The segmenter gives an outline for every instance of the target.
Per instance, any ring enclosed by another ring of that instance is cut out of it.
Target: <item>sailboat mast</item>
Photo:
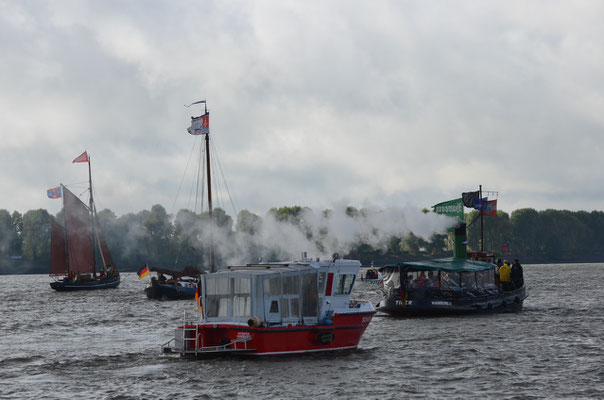
[[[89,180],[89,198],[90,218],[92,234],[92,250],[93,248],[92,255],[93,259],[92,260],[93,276],[96,277],[96,246],[94,245],[96,234],[95,230],[94,215],[94,205],[92,184],[91,171],[91,158],[89,154],[87,157],[88,158]]]
[[[213,227],[212,204],[211,179],[210,158],[209,133],[209,132],[205,135],[206,157],[207,176],[208,196],[208,206],[210,222],[210,272],[216,272],[215,260],[214,256],[213,237]],[[208,114],[207,107],[207,103],[204,103],[205,109],[205,114]]]
[[[63,206],[63,211],[64,211],[62,216],[63,220],[62,229],[63,234],[64,250],[65,261],[66,269],[65,274],[69,276],[70,270],[70,266],[68,252],[66,223],[65,218],[65,209],[66,211],[65,202],[65,189],[64,184],[60,183]]]

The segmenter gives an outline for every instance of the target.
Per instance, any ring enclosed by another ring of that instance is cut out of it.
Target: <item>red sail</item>
[[[67,271],[67,263],[65,249],[65,232],[62,226],[54,221],[50,221],[51,231],[51,245],[50,258],[51,264],[50,271],[50,275],[64,275]]]
[[[64,211],[69,271],[75,273],[94,273],[94,260],[93,239],[91,225],[91,216],[89,212],[89,208],[76,196],[63,186]]]

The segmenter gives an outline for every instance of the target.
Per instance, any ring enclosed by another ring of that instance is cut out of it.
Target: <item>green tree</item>
[[[23,231],[23,217],[18,211],[14,211],[11,216],[12,230],[13,234],[12,241],[10,245],[10,252],[14,255],[21,255],[22,251],[23,241],[22,237]]]
[[[519,256],[530,255],[536,251],[539,247],[539,213],[535,210],[531,208],[524,208],[512,212],[510,220],[512,227],[512,239],[510,245],[511,246],[510,251]]]
[[[259,216],[247,210],[242,210],[238,213],[235,228],[237,232],[246,233],[250,235],[254,235],[260,231],[262,227],[262,218]]]
[[[400,242],[400,246],[402,251],[407,253],[412,256],[417,256],[421,254],[421,248],[425,246],[425,241],[421,237],[417,236],[411,232],[405,234]]]
[[[47,223],[51,221],[52,217],[46,210],[42,209],[30,210],[23,215],[23,256],[28,260],[37,262],[48,261],[50,254],[50,229]]]
[[[174,241],[176,249],[175,265],[180,266],[194,265],[195,266],[201,266],[204,255],[204,248],[201,241],[202,235],[202,219],[200,215],[185,209],[180,209],[176,215],[174,225]]]

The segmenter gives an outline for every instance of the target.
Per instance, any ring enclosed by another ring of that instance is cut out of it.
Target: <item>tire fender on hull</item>
[[[329,344],[333,342],[335,338],[335,334],[332,332],[321,332],[316,335],[316,340],[319,344],[324,345]]]

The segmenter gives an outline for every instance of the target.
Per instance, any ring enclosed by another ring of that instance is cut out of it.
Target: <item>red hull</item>
[[[334,314],[332,325],[310,325],[259,327],[252,327],[227,323],[223,324],[209,324],[189,325],[185,327],[184,351],[179,351],[184,355],[201,355],[209,353],[208,349],[213,349],[210,353],[240,353],[252,355],[273,355],[342,350],[356,348],[375,311],[367,313],[343,314]],[[182,325],[176,329],[183,329]]]

